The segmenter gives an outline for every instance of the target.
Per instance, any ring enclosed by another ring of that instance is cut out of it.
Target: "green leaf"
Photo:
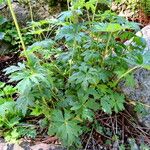
[[[88,119],[88,121],[93,122],[94,116],[94,112],[89,109],[85,108],[82,110],[82,117],[84,120]]]
[[[2,16],[0,16],[0,25],[1,25],[7,21],[7,19]]]
[[[49,134],[54,133],[62,140],[65,145],[70,146],[77,141],[78,138],[81,133],[81,131],[80,127],[74,119],[73,121],[73,115],[68,112],[65,111],[64,116],[63,113],[59,110],[54,110],[54,111],[51,118],[52,122],[52,123],[49,129]]]
[[[86,107],[91,109],[95,111],[98,111],[96,110],[100,109],[100,104],[96,102],[95,101],[94,99],[90,99],[86,102],[85,106],[86,104]]]
[[[84,61],[86,62],[90,61],[94,61],[98,60],[99,57],[99,53],[91,50],[92,51],[88,50],[84,52],[80,55],[83,56],[84,56]]]
[[[111,94],[111,98],[110,102],[111,106],[116,113],[118,113],[120,111],[124,110],[124,105],[125,97],[122,95],[118,93],[113,93]]]
[[[147,115],[148,115],[148,111],[146,110],[144,105],[141,103],[137,102],[134,108],[134,110],[135,112],[143,117]]]
[[[64,38],[65,38],[67,42],[73,42],[74,40],[78,42],[81,42],[82,38],[85,37],[85,33],[80,31],[80,30],[85,28],[85,27],[79,24],[75,25],[77,24],[73,25],[68,25],[61,27],[58,31],[56,36],[56,40],[60,40]]]
[[[132,74],[127,74],[129,75],[125,76],[125,82],[126,86],[134,88],[133,87],[135,86],[135,82],[134,75]]]
[[[74,72],[70,77],[68,81],[70,82],[68,83],[73,83],[81,85],[81,86],[84,90],[88,90],[86,89],[88,88],[90,84],[95,85],[97,85],[100,80],[99,75],[99,71],[97,69],[90,67],[89,68],[86,64],[82,63],[80,67],[79,65],[79,70],[78,72]]]
[[[58,16],[58,20],[63,21],[67,20],[66,21],[72,20],[71,21],[75,20],[74,19],[74,14],[79,15],[83,14],[82,13],[81,10],[76,10],[72,11],[65,11],[59,14],[61,15]]]
[[[41,49],[51,49],[51,47],[56,43],[52,40],[50,39],[46,39],[42,41],[36,42],[27,48],[27,51],[33,52],[36,51],[41,51]]]
[[[11,66],[3,70],[3,71],[7,73],[4,74],[8,75],[6,74],[10,74],[17,71],[25,69],[25,65],[22,63],[18,63],[18,66]]]
[[[112,114],[112,106],[110,102],[111,98],[109,96],[105,96],[101,98],[101,102],[102,110],[107,113],[110,114]]]
[[[93,30],[95,32],[112,32],[110,33],[120,31],[126,29],[126,27],[119,25],[121,24],[113,23],[98,23],[94,25],[91,30]]]
[[[5,34],[4,32],[0,32],[0,40],[2,40],[4,38]]]
[[[0,105],[0,116],[5,117],[5,115],[9,112],[13,111],[15,104],[13,101],[11,102],[6,102]]]
[[[148,51],[144,53],[143,54],[143,62],[142,67],[148,70],[150,70],[150,52]]]
[[[0,89],[4,87],[5,85],[5,83],[4,82],[0,82]]]
[[[29,94],[31,95],[22,95],[17,99],[16,104],[16,108],[21,111],[22,111],[22,113],[25,117],[25,115],[27,111],[29,106],[33,106],[34,104],[34,99],[35,101],[33,94]]]
[[[11,96],[16,92],[16,88],[12,87],[14,86],[8,85],[4,87],[3,90],[5,94],[5,96]]]
[[[100,124],[100,123],[96,121],[95,126],[96,131],[101,134],[105,134],[103,132],[103,128]]]

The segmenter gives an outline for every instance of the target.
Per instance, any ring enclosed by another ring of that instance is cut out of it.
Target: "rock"
[[[29,18],[29,12],[27,7],[23,7],[23,5],[20,5],[20,4],[16,2],[12,2],[12,6],[16,15],[18,21],[21,25],[25,25],[27,21]],[[1,15],[5,17],[9,20],[11,21],[12,19],[12,17],[8,7],[4,7],[4,8],[0,10]]]
[[[134,73],[134,77],[136,82],[136,86],[134,88],[128,87],[127,87],[124,85],[121,86],[122,90],[128,99],[141,102],[141,103],[145,104],[145,109],[147,110],[148,114],[143,117],[138,114],[137,115],[138,118],[141,123],[145,126],[149,128],[150,128],[150,71],[143,69],[139,69]],[[146,41],[147,45],[144,51],[150,53],[150,25],[149,25],[145,27],[142,30],[136,34],[139,36],[142,36]]]
[[[59,3],[55,6],[54,7],[50,7],[50,2],[47,0],[33,0],[32,2],[31,0],[31,5],[33,17],[34,21],[36,21],[53,17],[61,11],[61,8]],[[18,2],[20,1],[13,1],[12,4],[12,6],[16,15],[18,21],[21,26],[26,26],[26,23],[30,21],[31,21],[31,14],[30,10],[29,5],[26,1]],[[5,7],[4,3],[3,5],[0,5],[0,14],[8,19],[8,20],[12,20],[11,14],[8,7]]]
[[[31,150],[65,150],[65,149],[59,146],[54,145],[50,145],[42,143],[40,144],[38,144],[34,146],[31,146]]]
[[[141,36],[146,40],[147,46],[145,50],[146,51],[148,51],[149,50],[150,52],[150,25],[146,25],[148,26],[145,26],[142,30],[137,33],[138,36]]]
[[[0,141],[0,150],[67,150],[58,145],[49,144],[45,144],[43,143],[37,144],[33,146],[29,146],[27,143],[27,146],[23,146],[22,148],[22,145],[16,144],[2,143]]]

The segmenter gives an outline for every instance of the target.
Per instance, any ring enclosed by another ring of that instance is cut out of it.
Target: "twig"
[[[122,145],[124,142],[124,116],[122,116]]]
[[[93,126],[89,137],[84,150],[87,150],[87,148],[91,138],[92,138],[93,130],[94,129]]]

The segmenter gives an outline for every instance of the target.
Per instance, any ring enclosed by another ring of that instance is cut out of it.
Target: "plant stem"
[[[133,100],[128,100],[130,101],[125,103],[130,104],[131,104],[135,106],[135,105],[139,103],[139,104],[144,106],[145,107],[150,108],[150,105],[145,104],[139,101],[137,101],[137,102]]]
[[[45,105],[48,106],[48,105],[44,97],[45,96],[42,96],[42,100]],[[38,88],[41,95],[42,95],[42,90],[39,84],[38,87]]]
[[[103,56],[101,64],[101,67],[103,67],[104,60],[108,52],[108,49],[111,38],[112,34],[112,32],[111,32],[108,38],[105,50]]]
[[[97,4],[98,6],[98,0],[95,5],[95,8],[93,9],[95,9],[92,17],[92,21],[94,21],[96,12]]]
[[[67,4],[68,10],[70,9],[69,2],[69,0],[67,0]]]
[[[30,0],[28,0],[28,1],[30,12],[31,21],[33,22],[34,21],[33,17],[33,13]]]
[[[92,136],[94,127],[92,127],[90,135],[87,142],[85,147],[84,150],[87,150],[88,145]]]
[[[117,80],[114,85],[115,86],[118,84],[121,79],[134,70],[141,67],[142,66],[137,65],[139,66],[136,66],[130,69],[120,76]]]
[[[10,10],[12,16],[17,30],[17,32],[21,42],[23,50],[26,51],[26,49],[22,36],[19,26],[17,21],[16,16],[12,7],[11,1],[9,0],[7,0],[8,6]]]

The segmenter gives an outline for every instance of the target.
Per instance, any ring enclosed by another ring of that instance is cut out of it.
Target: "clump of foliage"
[[[35,127],[34,125],[26,124],[28,123],[24,123],[20,120],[24,117],[19,109],[16,109],[16,104],[15,100],[16,94],[16,88],[10,85],[6,85],[5,83],[1,82],[0,83],[0,134],[4,136],[6,140],[13,142],[17,141],[15,140],[23,136],[31,137],[32,138],[36,136],[36,132]],[[21,122],[23,123],[20,123]]]
[[[129,9],[134,12],[136,12],[136,10],[141,10],[142,9],[149,17],[150,13],[150,0],[125,0],[127,1],[121,0],[114,0],[115,3],[120,4],[125,4],[127,8],[128,9]]]
[[[145,11],[147,15],[150,15],[150,0],[141,0],[141,2],[140,2],[143,10]]]
[[[14,23],[13,23],[9,21],[5,18],[1,16],[0,19],[0,23],[1,21],[0,26],[1,26],[0,31],[0,40],[1,40],[11,45],[11,52],[13,49],[13,51],[17,49],[17,50],[19,49],[21,44],[20,43],[20,39],[19,39],[17,31],[15,27]],[[30,33],[31,34],[28,34],[29,28],[24,28],[20,31],[22,32],[23,39],[26,45],[29,45],[35,42],[33,39],[34,36]]]
[[[4,17],[0,16],[0,26],[2,29],[2,25],[7,21]],[[4,38],[5,34],[3,31],[2,32],[0,28],[0,40],[2,40]]]
[[[26,61],[17,64],[19,66],[11,66],[3,71],[10,75],[10,82],[17,82],[15,89],[17,95],[16,99],[10,107],[19,112],[23,116],[35,116],[44,115],[44,121],[46,120],[49,135],[56,135],[66,147],[81,147],[80,135],[88,129],[87,122],[89,122],[95,126],[95,112],[101,110],[108,114],[117,113],[125,109],[124,105],[125,101],[125,96],[120,91],[118,84],[121,80],[127,81],[132,78],[132,71],[141,67],[149,69],[149,56],[143,52],[145,45],[142,38],[135,35],[134,32],[139,29],[137,24],[126,20],[109,11],[104,12],[104,13],[96,11],[97,5],[97,0],[91,0],[89,1],[81,0],[75,1],[68,1],[68,11],[62,12],[57,19],[49,20],[49,25],[55,27],[55,36],[51,38],[36,42],[23,51],[21,55],[26,57]],[[127,45],[123,42],[128,39],[132,39],[132,42]],[[7,109],[8,113],[11,113],[11,109]],[[14,133],[18,133],[16,129]]]

